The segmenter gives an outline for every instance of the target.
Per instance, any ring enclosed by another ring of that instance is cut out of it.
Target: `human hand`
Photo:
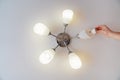
[[[113,31],[109,28],[108,27],[107,25],[100,25],[96,27],[96,32],[99,34],[106,35],[104,36],[110,37],[112,32]]]

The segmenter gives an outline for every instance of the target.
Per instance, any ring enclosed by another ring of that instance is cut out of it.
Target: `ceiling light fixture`
[[[68,25],[72,20],[74,13],[72,10],[68,9],[66,10],[64,10],[62,15],[63,19],[64,26],[64,30],[63,32],[58,34],[57,36],[51,33],[47,27],[47,26],[41,23],[34,24],[36,25],[33,27],[33,31],[37,34],[41,36],[46,36],[50,35],[56,38],[56,41],[58,45],[54,48],[49,49],[42,52],[39,57],[39,61],[43,64],[48,64],[53,58],[55,54],[55,49],[56,51],[57,47],[61,46],[59,47],[66,47],[68,51],[68,55],[69,63],[73,69],[77,69],[81,68],[82,64],[81,60],[77,54],[69,49],[68,45],[69,45],[71,41],[71,37],[67,32],[66,34],[66,29],[68,26]],[[92,30],[83,31],[76,35],[78,36],[75,36],[82,39],[86,39],[91,37],[91,33],[92,35],[96,33],[94,28],[93,30],[92,28]]]

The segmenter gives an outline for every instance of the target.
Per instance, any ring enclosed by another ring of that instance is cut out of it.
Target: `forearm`
[[[112,31],[109,35],[109,37],[115,39],[120,40],[120,32],[116,32]]]

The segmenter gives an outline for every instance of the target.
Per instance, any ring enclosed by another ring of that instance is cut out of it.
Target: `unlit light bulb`
[[[71,21],[73,17],[73,13],[74,14],[72,10],[68,9],[66,10],[64,10],[63,13],[63,21],[65,24],[69,24]]]
[[[49,30],[46,25],[45,25],[41,23],[39,23],[35,24],[35,26],[33,27],[33,31],[37,34],[41,36],[47,36],[49,34]]]
[[[91,39],[96,33],[96,29],[94,28],[92,29],[87,29],[80,32],[77,36],[78,38],[83,39]]]
[[[70,53],[69,56],[69,62],[72,68],[75,69],[79,69],[82,65],[82,63],[79,57],[80,56],[78,56],[74,53]]]
[[[53,58],[55,54],[55,51],[52,49],[47,49],[49,50],[44,50],[46,51],[42,52],[39,58],[40,62],[43,64],[48,64]]]

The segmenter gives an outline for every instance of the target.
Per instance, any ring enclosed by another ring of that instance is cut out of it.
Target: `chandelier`
[[[71,37],[66,31],[66,29],[72,20],[73,18],[74,12],[72,10],[68,9],[67,9],[65,10],[64,10],[62,15],[64,26],[64,30],[63,32],[58,34],[57,36],[53,34],[49,31],[48,27],[42,23],[38,23],[34,25],[36,26],[33,27],[34,34],[35,33],[41,36],[48,36],[50,35],[56,38],[56,41],[58,45],[54,48],[49,49],[42,52],[39,57],[39,60],[42,64],[46,64],[50,63],[56,53],[55,50],[59,47],[66,47],[68,51],[68,57],[70,66],[74,69],[78,69],[81,68],[82,64],[82,62],[79,56],[77,55],[76,54],[76,53],[70,50],[68,46],[71,42]],[[80,32],[80,33],[76,35],[77,38],[86,39],[91,38],[92,35],[96,33],[95,30],[96,29],[88,29],[88,30]]]

